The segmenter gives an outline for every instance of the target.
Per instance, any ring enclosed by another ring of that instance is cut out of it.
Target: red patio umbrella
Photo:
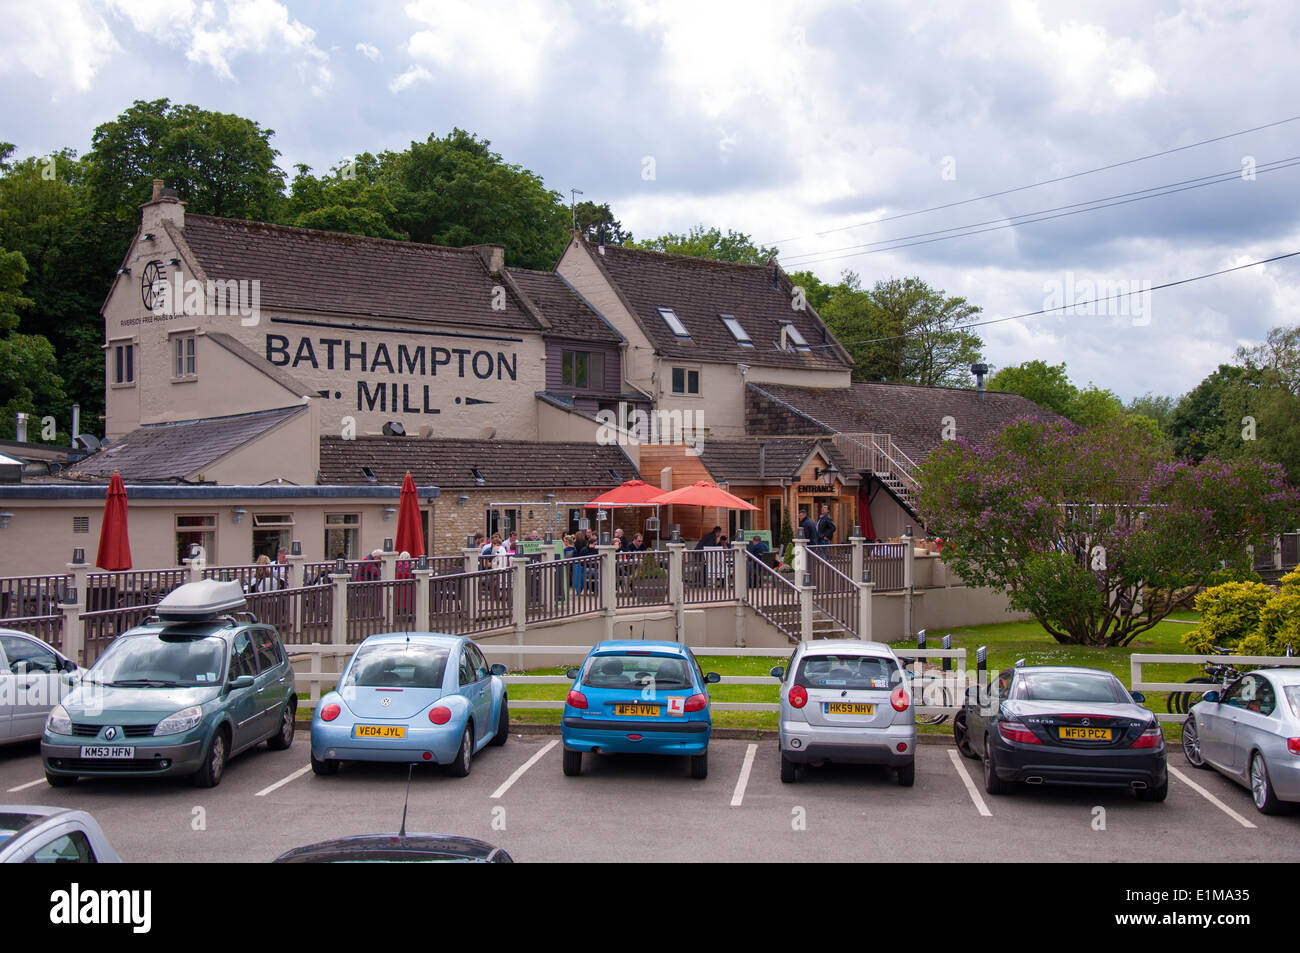
[[[664,505],[676,504],[751,511],[756,511],[758,507],[722,489],[712,482],[700,481],[670,492],[662,492],[648,502]]]
[[[127,526],[127,496],[119,473],[115,471],[108,487],[96,561],[97,567],[110,572],[130,570],[132,566]]]
[[[665,492],[661,489],[650,485],[640,480],[630,480],[598,496],[586,504],[584,508],[591,508],[609,505],[644,505],[653,503],[655,497],[660,496]]]
[[[401,486],[395,546],[398,552],[408,552],[413,559],[425,554],[417,491],[413,478],[408,470]]]

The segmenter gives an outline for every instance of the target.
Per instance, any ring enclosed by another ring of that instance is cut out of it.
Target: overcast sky
[[[1300,115],[1300,5],[1288,2],[1020,2],[726,3],[710,0],[544,2],[433,0],[354,3],[192,0],[0,0],[0,135],[28,156],[67,146],[86,152],[92,129],[139,99],[163,98],[246,116],[273,130],[285,172],[301,161],[320,171],[357,152],[394,148],[459,126],[490,140],[495,151],[541,175],[551,189],[607,203],[638,239],[703,223],[737,229],[779,248],[788,271],[808,266],[828,281],[851,268],[864,282],[913,275],[982,307],[987,320],[1087,296],[1088,282],[1141,289],[1300,249],[1300,167],[1267,171],[1267,163],[1300,155],[1300,121],[1057,183],[876,224],[863,223],[969,199],[1225,135]],[[1073,381],[1110,387],[1126,399],[1148,391],[1178,395],[1273,326],[1300,322],[1300,257],[1152,294],[1140,314],[1084,313],[1008,321],[980,331],[995,368],[1037,358],[1066,363]],[[866,255],[861,245],[1070,205],[1251,167],[1257,173],[1131,204]]]

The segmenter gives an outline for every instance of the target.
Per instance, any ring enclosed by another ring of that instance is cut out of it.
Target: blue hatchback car
[[[443,765],[451,776],[468,776],[473,755],[488,745],[503,745],[508,738],[509,720],[504,665],[488,665],[480,648],[468,638],[440,634],[411,632],[372,635],[362,642],[350,660],[335,691],[325,695],[315,709],[311,730],[311,766],[317,775],[335,775],[343,761],[425,762]]]
[[[593,647],[580,669],[568,670],[574,682],[567,697],[562,720],[563,772],[570,777],[581,773],[583,753],[640,753],[688,756],[692,778],[704,779],[708,770],[708,745],[711,729],[708,686],[721,680],[717,673],[704,674],[690,649],[676,642],[627,640],[601,642]]]

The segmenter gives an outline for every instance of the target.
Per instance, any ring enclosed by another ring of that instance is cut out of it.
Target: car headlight
[[[161,721],[156,727],[153,734],[156,736],[180,733],[191,729],[198,725],[202,717],[202,710],[200,706],[193,706],[174,713]]]
[[[72,731],[71,719],[63,705],[59,704],[52,709],[48,717],[46,725],[46,731],[52,734],[71,735]]]

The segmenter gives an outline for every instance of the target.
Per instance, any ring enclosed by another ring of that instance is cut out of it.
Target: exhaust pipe
[[[1025,779],[1025,783],[1029,784],[1038,785],[1043,783],[1043,778],[1035,776],[1036,777],[1029,777]]]
[[[1136,791],[1145,790],[1148,786],[1146,782],[1142,781],[1132,781],[1131,786],[1132,790]]]

